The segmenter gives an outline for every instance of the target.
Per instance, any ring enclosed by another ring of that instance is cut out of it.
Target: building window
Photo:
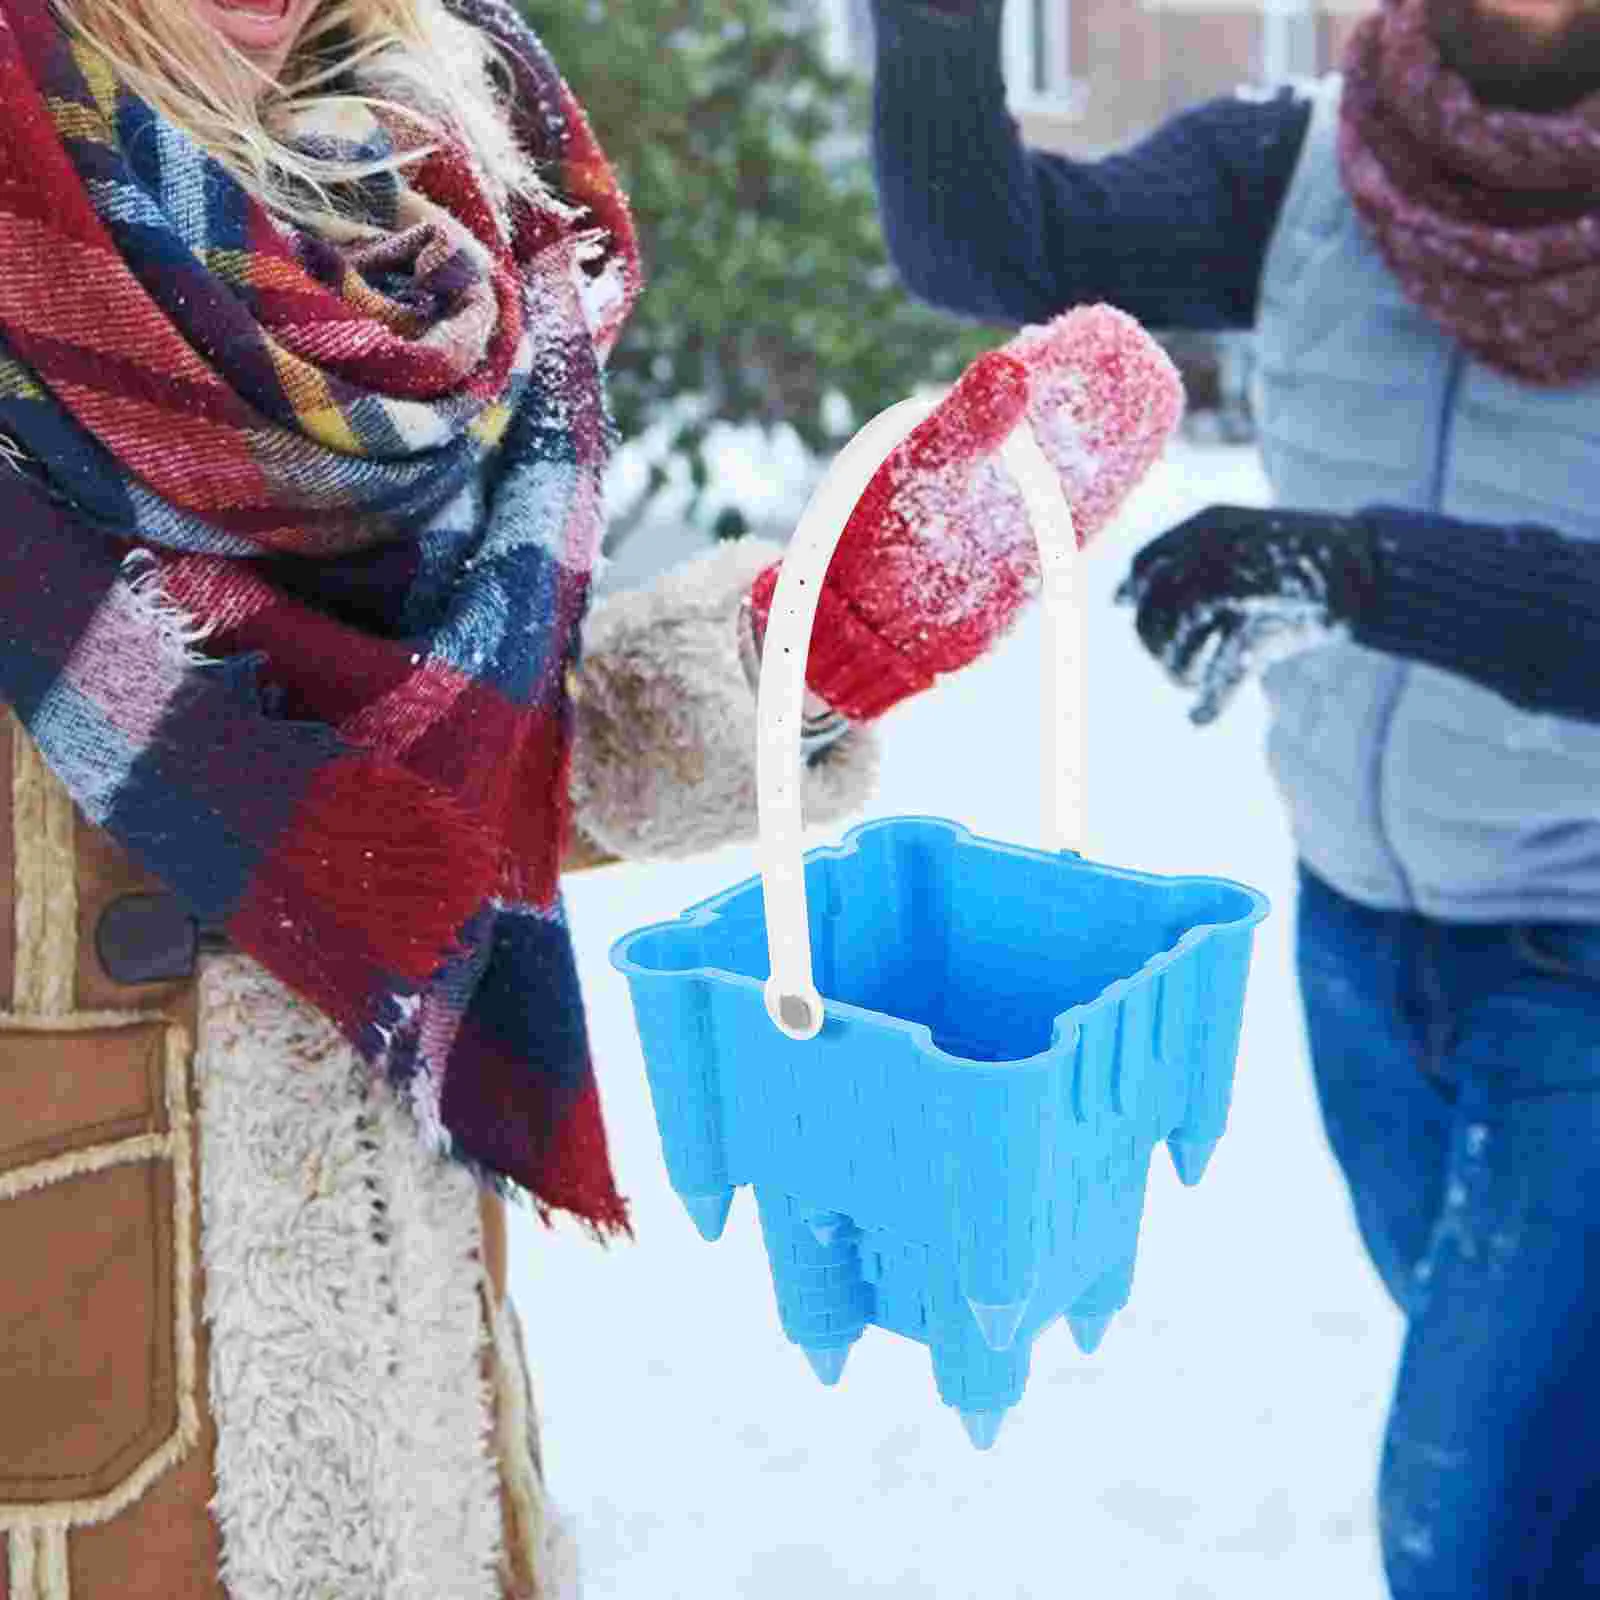
[[[1074,73],[1071,56],[1072,6],[1082,0],[1006,0],[1004,15],[1004,51],[1008,98],[1016,111],[1071,113],[1081,108],[1084,86]]]
[[[873,47],[873,39],[870,0],[845,0],[846,24],[851,56],[865,64],[870,64]]]
[[[1262,12],[1258,65],[1260,77],[1268,88],[1315,78],[1320,63],[1320,21],[1316,0],[1265,0]]]
[[[1071,48],[1074,8],[1087,0],[1005,0],[1003,19],[1003,55],[1009,102],[1015,111],[1074,115],[1082,109],[1087,85],[1076,73]],[[871,0],[814,0],[815,13],[822,27],[825,52],[834,64],[870,70],[872,55]]]

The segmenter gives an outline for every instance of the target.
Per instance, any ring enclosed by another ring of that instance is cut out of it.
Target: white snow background
[[[549,1230],[518,1209],[510,1234],[512,1291],[525,1319],[553,1494],[581,1541],[586,1600],[814,1600],[867,1593],[889,1600],[1125,1595],[1175,1600],[1381,1600],[1371,1490],[1401,1325],[1365,1262],[1318,1119],[1289,959],[1294,907],[1289,836],[1262,758],[1265,718],[1259,689],[1247,687],[1218,724],[1198,730],[1111,597],[1137,547],[1209,502],[1266,503],[1268,492],[1253,450],[1178,442],[1083,559],[1089,772],[1087,856],[1144,871],[1221,873],[1264,890],[1274,911],[1258,932],[1230,1127],[1201,1186],[1184,1191],[1159,1147],[1152,1166],[1133,1297],[1094,1357],[1081,1355],[1059,1322],[1036,1343],[1028,1390],[988,1454],[972,1449],[955,1414],[939,1403],[925,1349],[869,1328],[835,1390],[824,1389],[780,1331],[751,1195],[742,1190],[720,1243],[701,1240],[666,1183],[626,982],[606,959],[612,941],[754,874],[754,850],[739,847],[680,864],[611,867],[571,877],[566,886],[614,1159],[635,1213],[638,1242],[601,1249],[568,1224]],[[1034,612],[993,656],[883,719],[884,773],[870,816],[937,813],[1001,840],[1034,843],[1039,833],[1039,635]],[[628,555],[659,568],[680,557],[657,547]]]

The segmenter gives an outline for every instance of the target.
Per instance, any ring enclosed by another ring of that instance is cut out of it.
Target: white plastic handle
[[[806,505],[780,570],[765,636],[758,694],[758,786],[759,844],[771,971],[764,993],[767,1010],[782,1033],[799,1041],[817,1036],[823,1024],[823,1004],[813,981],[802,844],[801,733],[806,661],[823,581],[851,513],[876,472],[900,442],[937,408],[938,400],[909,399],[888,408],[865,424],[842,450]],[[1072,513],[1056,474],[1024,419],[1002,445],[1001,456],[1023,500],[1040,551],[1044,675],[1042,716],[1044,845],[1051,851],[1075,848],[1082,831],[1081,653],[1074,581],[1076,542]]]

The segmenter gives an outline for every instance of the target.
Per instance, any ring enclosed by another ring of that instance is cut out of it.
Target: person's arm
[[[1351,631],[1355,642],[1471,679],[1526,711],[1600,723],[1600,544],[1570,539],[1545,526],[1479,524],[1397,508],[1372,507],[1362,515],[1374,538],[1377,582]]]
[[[916,297],[953,313],[1000,324],[1039,323],[1074,305],[1103,300],[1157,329],[1244,329],[1253,325],[1265,252],[1304,138],[1311,106],[1286,90],[1270,100],[1217,99],[1170,120],[1134,148],[1093,162],[1080,162],[1025,146],[1004,98],[999,0],[874,0],[875,54],[873,155],[884,236],[903,283]]]
[[[1136,607],[1140,639],[1176,682],[1201,691],[1190,717],[1199,724],[1213,720],[1245,677],[1271,660],[1342,637],[1398,658],[1438,668],[1476,683],[1529,712],[1600,724],[1600,543],[1573,540],[1543,525],[1478,523],[1390,506],[1372,506],[1353,516],[1213,505],[1156,540],[1138,554],[1117,599]]]

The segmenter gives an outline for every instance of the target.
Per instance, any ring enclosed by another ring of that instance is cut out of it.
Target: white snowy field
[[[1089,856],[1159,872],[1216,872],[1262,888],[1275,908],[1257,936],[1231,1126],[1201,1186],[1182,1190],[1160,1149],[1153,1164],[1133,1299],[1093,1358],[1081,1355],[1060,1323],[1036,1344],[1029,1389],[989,1453],[978,1453],[937,1396],[924,1349],[869,1329],[835,1390],[824,1389],[779,1330],[751,1196],[741,1193],[722,1241],[703,1243],[666,1184],[626,983],[606,960],[613,940],[755,873],[754,851],[738,848],[680,865],[609,868],[569,879],[568,894],[615,1162],[636,1214],[638,1243],[601,1250],[568,1225],[547,1231],[522,1211],[512,1221],[512,1290],[524,1318],[543,1415],[550,1486],[582,1543],[586,1600],[817,1600],[858,1593],[898,1600],[1029,1600],[1077,1593],[1173,1600],[1382,1600],[1371,1507],[1379,1440],[1402,1328],[1363,1257],[1318,1120],[1291,973],[1292,853],[1262,756],[1263,704],[1252,686],[1217,725],[1197,731],[1110,596],[1138,546],[1208,502],[1264,503],[1267,490],[1253,451],[1178,444],[1085,559]],[[1030,843],[1038,837],[1038,629],[1031,616],[994,657],[884,719],[884,780],[870,815],[938,813],[998,839]]]

